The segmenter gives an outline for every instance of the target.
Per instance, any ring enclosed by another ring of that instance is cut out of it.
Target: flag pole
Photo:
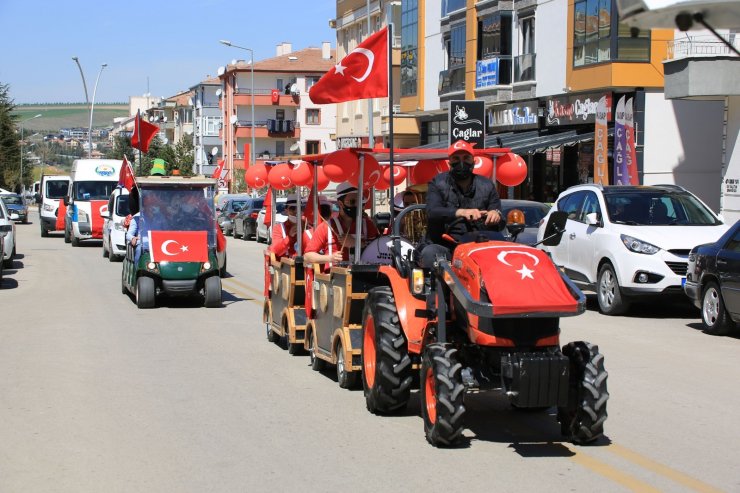
[[[142,176],[142,165],[141,146],[141,142],[140,129],[141,125],[140,114],[140,109],[137,109],[137,113],[135,125],[136,130],[137,134],[138,149],[139,163],[139,176]]]
[[[390,197],[389,201],[391,205],[390,210],[390,221],[389,226],[392,233],[394,224],[394,216],[393,199],[395,195],[395,184],[394,155],[394,132],[393,89],[392,64],[393,59],[392,52],[393,24],[389,22],[388,29],[388,92],[389,118],[389,147],[390,151],[389,162],[390,178],[389,182],[390,186]]]

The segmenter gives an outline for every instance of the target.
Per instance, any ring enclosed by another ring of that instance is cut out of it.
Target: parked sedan
[[[9,268],[12,266],[13,260],[16,255],[16,227],[14,221],[18,220],[19,216],[14,213],[10,213],[5,205],[4,201],[0,200],[0,233],[3,237],[4,243],[4,251],[2,257],[2,263],[4,267]]]
[[[222,230],[225,235],[230,235],[233,231],[233,221],[239,211],[246,206],[250,198],[249,195],[243,194],[245,195],[235,195],[228,198],[224,201],[218,213],[217,221]]]
[[[0,197],[5,204],[10,214],[18,214],[20,221],[24,224],[28,224],[28,206],[20,194],[2,194]]]
[[[687,275],[684,291],[701,311],[701,319],[706,332],[717,334],[729,334],[735,327],[736,322],[740,322],[740,220],[715,242],[694,247],[689,254]]]
[[[249,198],[244,206],[237,214],[233,221],[233,229],[232,234],[234,238],[242,238],[246,240],[256,237],[257,220],[260,210],[264,204],[264,197],[258,198]]]
[[[504,219],[512,209],[517,209],[523,212],[525,219],[525,229],[517,236],[516,241],[523,244],[534,244],[537,240],[537,234],[540,222],[547,214],[551,206],[547,205],[536,201],[501,199],[501,208]]]

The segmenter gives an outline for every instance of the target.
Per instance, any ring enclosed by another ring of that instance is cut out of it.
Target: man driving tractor
[[[428,241],[432,242],[421,250],[421,266],[427,268],[431,267],[438,256],[450,257],[450,247],[454,248],[454,243],[444,239],[443,234],[448,233],[451,238],[457,241],[471,230],[470,222],[480,222],[484,228],[500,230],[505,224],[500,210],[501,202],[494,183],[490,179],[473,173],[474,163],[473,147],[463,140],[458,140],[448,148],[450,171],[438,175],[429,183],[426,201]],[[447,231],[448,225],[460,218],[466,219],[454,225]]]

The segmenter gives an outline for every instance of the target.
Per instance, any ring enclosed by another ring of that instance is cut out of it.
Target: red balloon
[[[282,163],[273,167],[268,176],[268,181],[272,187],[278,190],[284,190],[293,186],[294,184],[291,179],[292,169],[288,163]]]
[[[394,165],[394,185],[398,185],[404,181],[407,177],[407,168],[398,165]],[[387,188],[391,187],[390,186],[390,166],[383,166],[383,181],[389,184]]]
[[[366,189],[370,188],[376,185],[382,176],[382,172],[378,162],[372,155],[365,154],[363,172],[364,170],[363,187]],[[357,170],[347,178],[347,181],[354,186],[359,186],[359,164]]]
[[[390,188],[390,183],[386,181],[382,174],[381,175],[379,179],[375,185],[375,189],[381,191],[386,190]]]
[[[330,181],[321,167],[317,167],[316,170],[317,187],[319,191],[323,190],[329,185]]]
[[[420,184],[427,183],[433,179],[438,174],[445,171],[450,168],[445,169],[446,161],[440,160],[421,160],[412,168],[412,179],[415,184]]]
[[[493,166],[493,160],[486,156],[475,156],[474,161],[474,166],[473,173],[479,175],[489,178],[492,176]]]
[[[525,161],[520,156],[513,153],[508,153],[497,158],[496,167],[496,178],[498,182],[506,186],[516,186],[522,183],[527,177],[527,166]]]
[[[324,160],[323,166],[325,174],[331,181],[339,183],[348,179],[358,169],[359,163],[357,154],[348,149],[343,149],[329,154]]]
[[[255,164],[248,169],[245,173],[245,180],[249,187],[254,188],[262,188],[267,186],[268,174],[267,168],[262,164]]]
[[[291,177],[292,182],[296,185],[301,186],[311,186],[313,182],[313,167],[309,162],[301,161],[295,164],[292,170]]]

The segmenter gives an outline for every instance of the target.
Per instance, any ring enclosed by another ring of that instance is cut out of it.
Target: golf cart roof
[[[157,176],[139,177],[135,180],[140,187],[160,187],[164,186],[181,187],[202,187],[217,186],[217,180],[212,178],[208,178],[202,175],[197,175],[192,177],[178,176]]]

